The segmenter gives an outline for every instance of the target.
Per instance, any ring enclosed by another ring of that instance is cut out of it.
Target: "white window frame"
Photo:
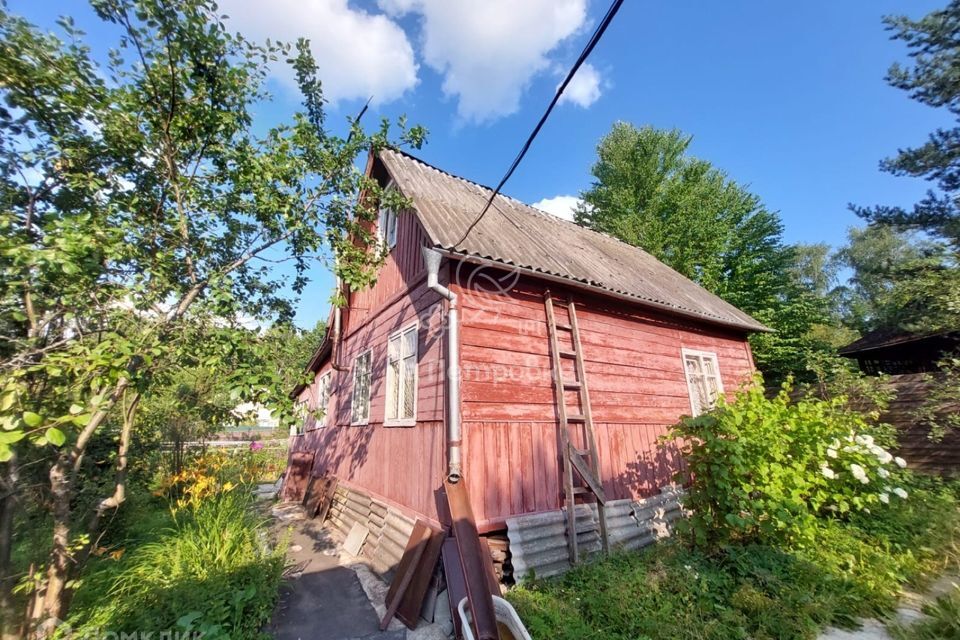
[[[296,436],[303,436],[306,432],[306,422],[309,416],[309,401],[305,400],[298,400],[295,404],[296,419],[292,427],[293,432],[289,435]]]
[[[368,425],[370,421],[370,413],[372,390],[372,351],[368,349],[361,352],[355,356],[352,373],[351,406],[351,426],[359,426]],[[357,386],[359,370],[358,367],[360,362],[365,356],[367,360],[367,382],[365,403],[366,403],[365,417],[358,419],[356,418],[357,408]]]
[[[377,233],[380,243],[387,251],[391,250],[395,247],[397,242],[398,222],[398,215],[395,210],[381,206],[379,210]],[[384,193],[395,188],[391,181],[384,190]]]
[[[702,407],[698,411],[697,404],[698,406],[697,395],[694,386],[687,368],[687,358],[697,358],[700,362],[701,372],[703,372],[703,360],[711,360],[713,364],[715,372],[714,376],[716,383],[718,396],[724,393],[722,378],[720,371],[717,353],[713,352],[683,348],[681,350],[681,362],[683,374],[687,385],[691,412],[691,416],[695,417],[707,411],[712,407]],[[707,373],[701,373],[705,378]],[[714,398],[713,403],[717,400]]]
[[[332,371],[328,370],[318,378],[317,387],[317,396],[315,410],[323,410],[323,416],[318,418],[315,422],[314,429],[326,427],[329,417],[330,386],[332,381]]]
[[[384,426],[415,426],[417,418],[417,405],[419,386],[419,322],[413,322],[390,335],[387,340],[386,361],[384,416]],[[414,347],[413,353],[405,357],[401,353],[399,359],[401,363],[408,357],[413,357],[413,394],[412,415],[401,417],[389,417],[391,409],[391,396],[395,393],[394,399],[398,410],[406,403],[403,393],[402,377],[396,379],[397,389],[393,392],[394,377],[391,366],[391,354],[390,343],[398,339],[402,348],[404,336],[413,331],[415,339],[413,343]]]

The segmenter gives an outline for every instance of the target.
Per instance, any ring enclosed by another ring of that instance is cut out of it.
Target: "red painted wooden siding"
[[[463,270],[452,278],[461,303],[462,332],[461,344],[465,472],[478,521],[493,523],[513,514],[558,509],[561,504],[561,482],[557,424],[543,293],[547,285],[536,281],[500,278],[500,273],[486,269],[488,278]],[[716,352],[725,391],[733,391],[753,373],[753,363],[744,335],[675,320],[625,303],[577,293],[575,298],[603,481],[609,497],[614,499],[652,495],[683,465],[675,447],[658,445],[657,440],[680,416],[691,411],[680,349],[685,348]],[[511,285],[505,293],[490,292],[493,281]],[[552,285],[554,299],[565,299],[569,292]],[[560,331],[561,348],[570,348],[568,333]],[[557,306],[558,323],[567,322],[566,310]],[[565,361],[568,379],[574,379],[571,361]],[[576,393],[568,392],[568,407],[575,406]]]
[[[315,473],[330,472],[346,483],[379,497],[412,513],[438,520],[434,492],[442,483],[446,462],[445,457],[443,347],[443,305],[439,296],[427,289],[420,248],[425,236],[415,216],[404,214],[399,217],[397,244],[382,267],[375,286],[351,294],[344,318],[343,344],[339,362],[346,370],[336,372],[329,361],[323,364],[312,383],[300,395],[314,408],[319,378],[326,372],[333,371],[328,419],[317,423],[324,425],[293,438],[293,450],[317,452]],[[418,324],[418,394],[416,404],[417,424],[411,427],[384,427],[387,342],[391,334],[414,323]],[[368,348],[372,352],[370,420],[368,425],[350,426],[354,358]]]

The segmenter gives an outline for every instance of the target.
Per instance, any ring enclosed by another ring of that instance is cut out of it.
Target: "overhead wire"
[[[491,207],[495,199],[521,162],[545,123],[566,88],[579,69],[589,56],[619,10],[624,0],[614,0],[563,81],[559,86],[548,106],[507,171],[489,197],[485,205],[457,242],[455,246],[462,244]]]

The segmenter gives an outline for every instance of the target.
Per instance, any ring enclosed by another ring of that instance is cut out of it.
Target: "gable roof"
[[[434,246],[452,253],[493,262],[581,285],[600,293],[628,299],[677,314],[746,331],[770,331],[763,324],[670,268],[643,250],[606,235],[546,213],[512,198],[498,194],[486,214],[461,243],[461,238],[486,204],[492,189],[445,172],[401,151],[386,148],[378,154],[395,185],[403,195],[412,200],[420,221]]]

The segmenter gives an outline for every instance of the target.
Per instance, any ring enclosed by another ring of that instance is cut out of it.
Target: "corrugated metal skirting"
[[[340,484],[336,491],[328,517],[334,528],[345,538],[356,522],[368,528],[369,532],[360,553],[370,559],[373,569],[381,575],[386,575],[395,569],[400,560],[414,526],[414,521],[393,508],[363,493]]]
[[[514,576],[518,583],[532,574],[538,577],[547,577],[564,573],[570,569],[566,532],[566,509],[549,512],[520,516],[506,519]],[[673,485],[662,488],[660,494],[640,501],[622,500],[607,502],[606,509],[608,538],[612,549],[639,549],[669,535],[671,523],[682,516],[681,497],[683,491]],[[597,512],[595,504],[581,504],[576,507],[577,538],[580,550],[587,555],[596,554],[601,550]]]

